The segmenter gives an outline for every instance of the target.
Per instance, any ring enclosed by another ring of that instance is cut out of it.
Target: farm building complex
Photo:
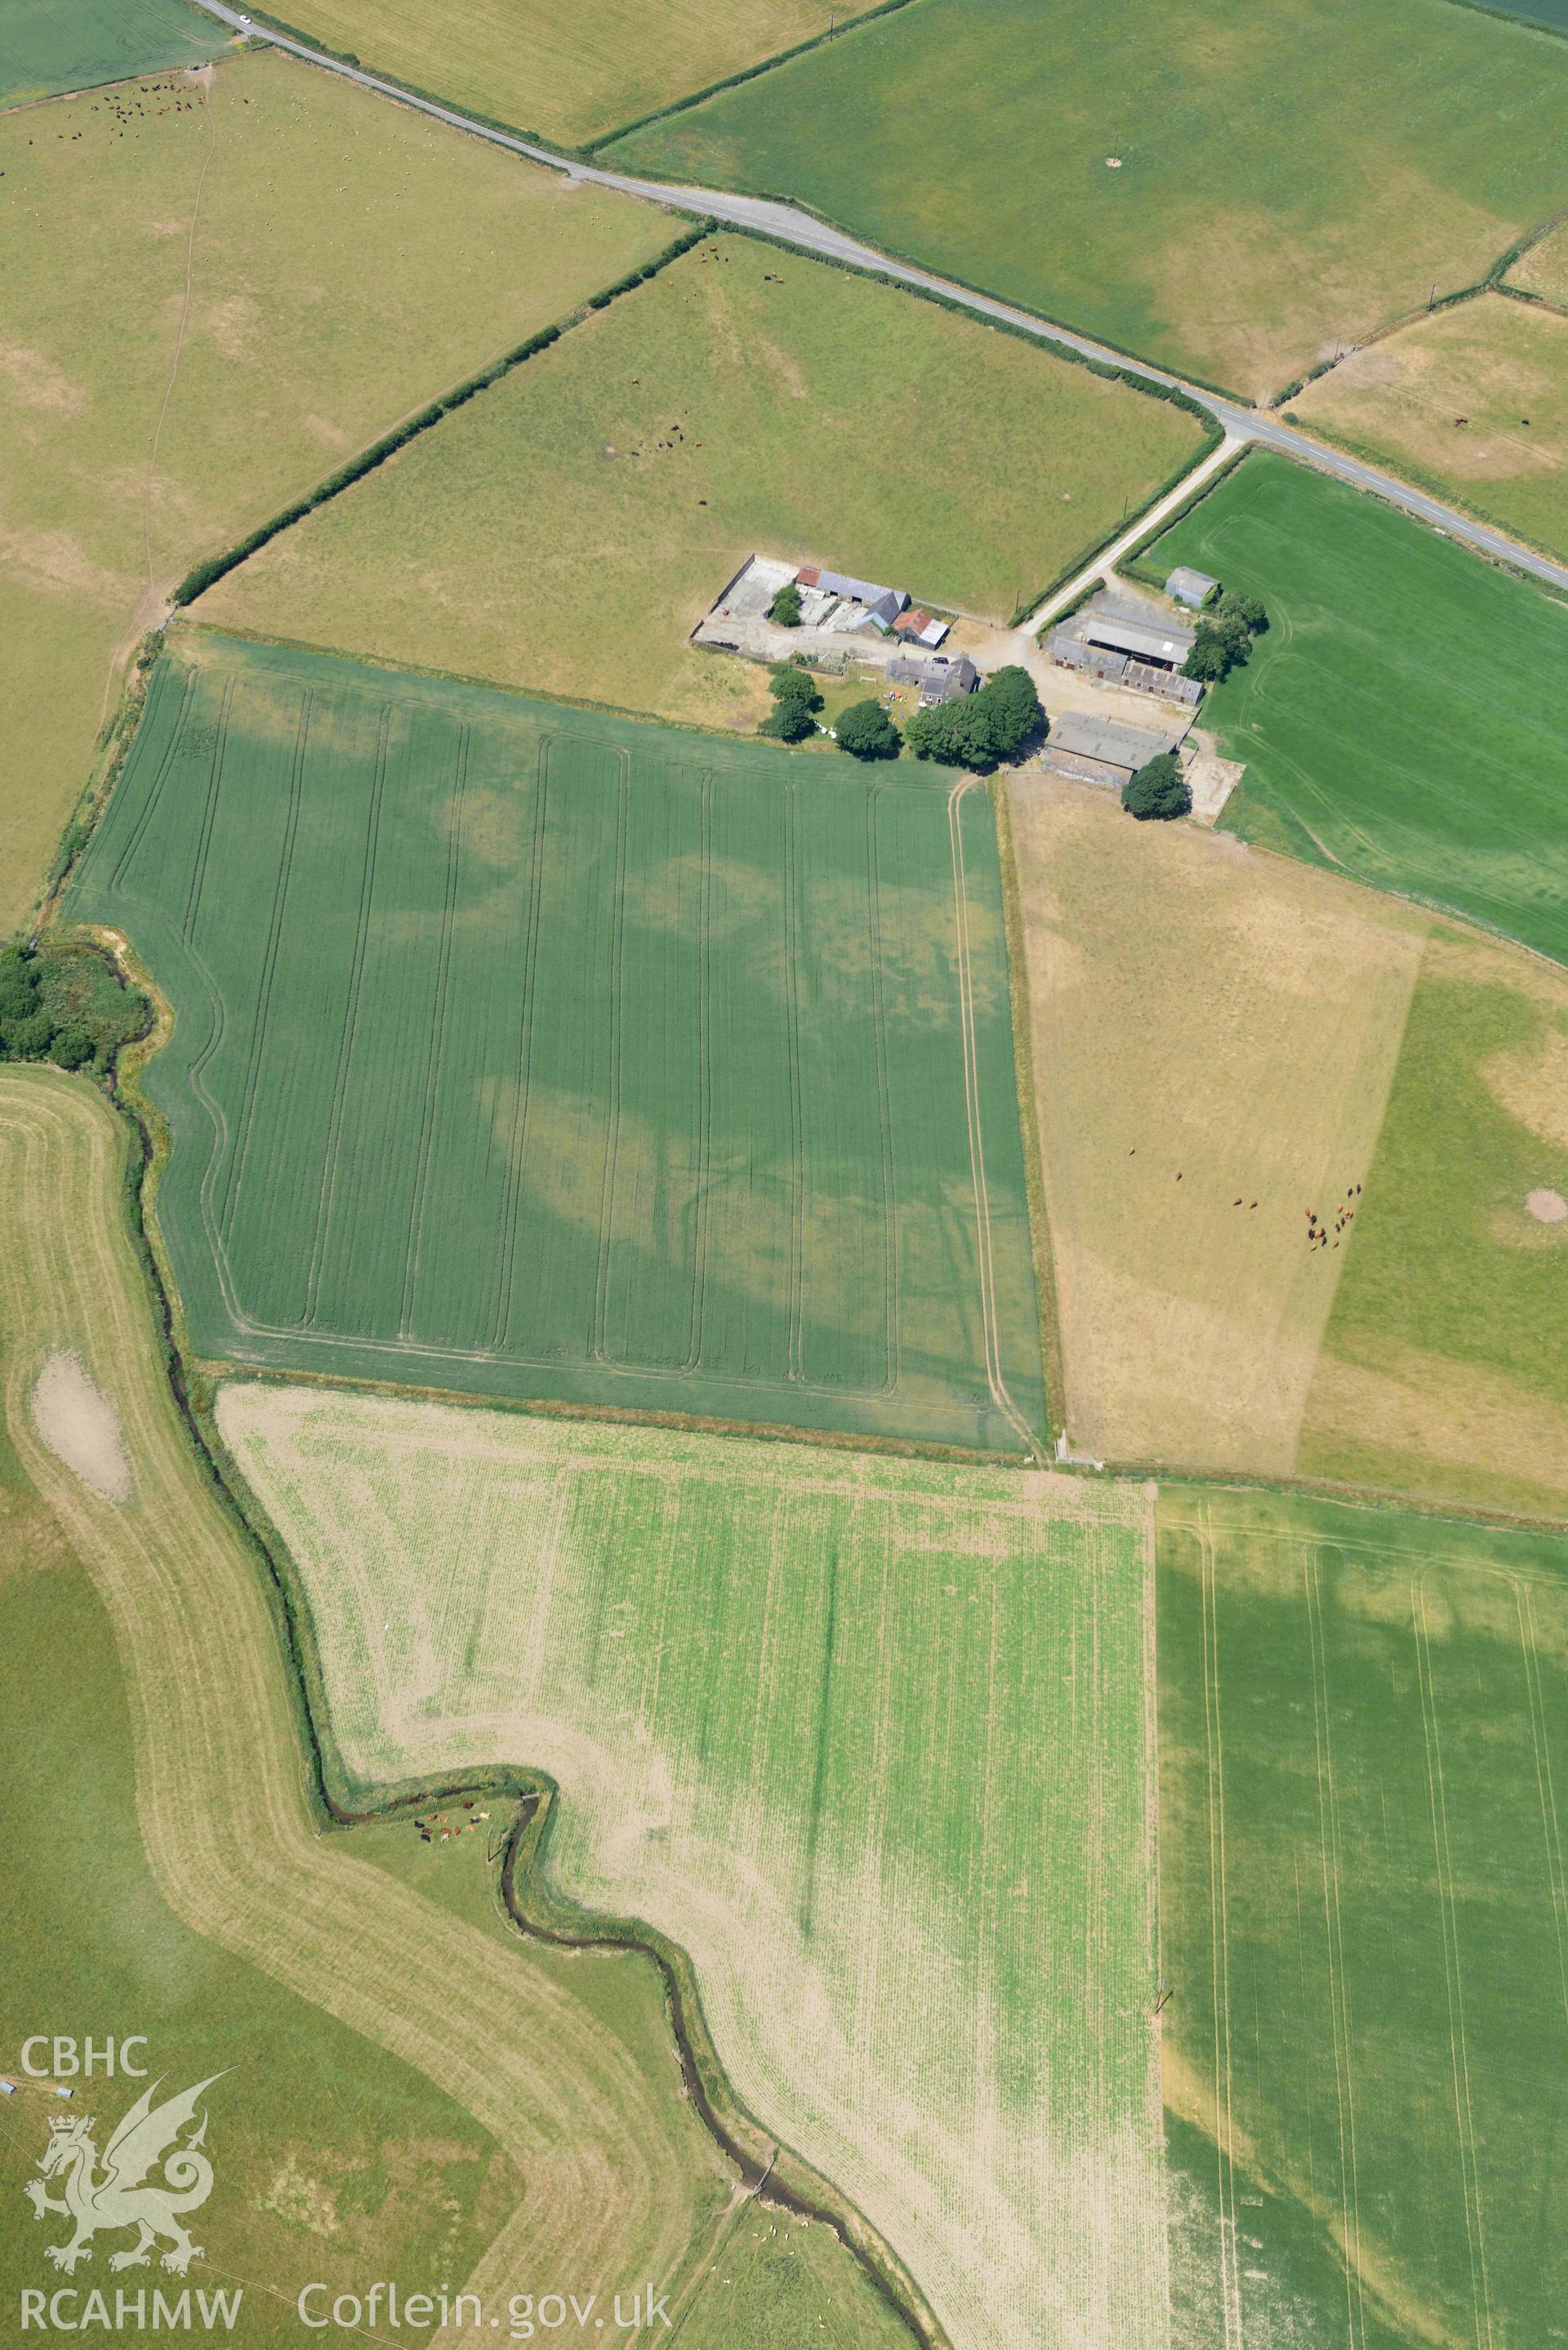
[[[1053,772],[1081,781],[1107,785],[1119,789],[1136,772],[1159,754],[1175,751],[1179,738],[1175,733],[1141,728],[1070,711],[1054,721],[1044,763]]]
[[[1054,665],[1196,707],[1202,696],[1200,683],[1179,673],[1196,640],[1196,631],[1162,613],[1158,608],[1105,594],[1098,596],[1054,632],[1050,640],[1049,656]]]

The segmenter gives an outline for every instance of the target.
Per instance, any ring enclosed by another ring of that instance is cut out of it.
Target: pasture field
[[[179,0],[0,0],[0,108],[22,104],[61,91],[78,90],[171,68],[196,67],[219,53],[232,37],[221,24]]]
[[[0,182],[6,214],[6,317],[0,361],[0,625],[7,650],[0,709],[7,751],[0,803],[0,931],[21,920],[35,899],[116,696],[121,662],[193,560],[230,544],[423,401],[562,315],[669,242],[670,224],[648,207],[587,189],[568,192],[558,179],[273,53],[239,56],[201,75],[171,74],[0,118]]]
[[[1488,942],[1438,929],[1427,949],[1388,1103],[1306,1411],[1297,1467],[1305,1474],[1380,1485],[1419,1497],[1568,1520],[1568,1220],[1541,1222],[1529,1207],[1568,1199],[1568,975]]]
[[[548,1772],[559,1790],[541,1864],[551,1893],[614,1918],[640,1918],[687,1952],[728,2079],[763,2126],[836,2181],[904,2259],[957,2345],[1153,2345],[1164,2339],[1164,2226],[1152,2029],[1152,1720],[1146,1704],[1149,1503],[1143,1490],[1016,1469],[951,1466],[266,1383],[226,1381],[216,1402],[223,1440],[291,1551],[312,1611],[332,1732],[349,1777],[370,1780],[508,1758]]]
[[[349,2261],[363,2277],[367,2214],[380,2189],[373,2150],[395,2103],[401,2114],[383,2161],[391,2185],[387,2220],[416,2250],[431,2239],[478,2292],[502,2296],[547,2272],[612,2291],[691,2272],[727,2207],[734,2176],[680,2095],[674,2064],[653,2065],[556,1971],[354,1856],[352,1837],[320,1834],[299,1742],[296,1693],[258,1556],[213,1489],[175,1410],[146,1287],[123,1221],[127,1129],[87,1083],[40,1068],[0,1068],[0,1209],[9,1238],[0,1266],[5,1432],[21,1474],[95,1586],[93,1604],[64,1578],[5,1600],[20,1638],[69,1637],[49,1651],[46,1678],[12,1685],[10,1708],[41,1742],[28,1795],[47,1807],[27,1834],[51,1864],[37,1915],[59,1918],[67,1942],[33,1952],[22,1981],[36,1996],[105,1950],[100,1997],[122,1987],[159,2002],[195,2064],[276,2050],[273,2078],[247,2072],[234,2098],[259,2136],[262,2115],[282,2115],[282,2137],[245,2159],[273,2161],[278,2220],[251,2304],[253,2344],[274,2339],[281,2313],[266,2285]],[[109,1499],[44,1444],[33,1415],[38,1374],[62,1349],[73,1355],[117,1415],[130,1498]],[[68,1724],[85,1718],[110,1768],[130,1772],[148,1877],[137,1871],[127,1809],[110,1833],[103,1787],[68,1747]],[[105,1837],[109,1885],[126,1887],[130,1908],[92,1917],[91,1835]],[[125,1695],[116,1700],[101,1626],[107,1615]],[[209,2208],[211,2262],[222,2266],[218,2191]],[[319,2157],[305,2130],[329,2102]],[[241,2224],[263,2260],[263,2214]],[[153,2009],[113,2005],[114,2029]]]
[[[1272,623],[1250,660],[1205,700],[1224,755],[1247,762],[1247,773],[1221,817],[1222,827],[1402,894],[1455,910],[1558,961],[1568,961],[1568,724],[1558,683],[1568,663],[1568,608],[1376,500],[1267,452],[1251,455],[1152,547],[1147,562],[1163,577],[1173,562],[1192,563],[1265,598]]]
[[[993,816],[982,785],[915,763],[881,769],[691,734],[313,655],[186,632],[158,671],[134,752],[67,903],[71,918],[124,931],[176,1009],[174,1035],[145,1076],[174,1140],[157,1204],[196,1352],[205,1357],[455,1389],[1014,1451],[1033,1449],[1044,1419]]]
[[[1376,1154],[1429,919],[1332,877],[1197,828],[1130,823],[1110,793],[1021,773],[1009,786],[1023,930],[1033,1076],[1064,1380],[1061,1414],[1075,1449],[1110,1461],[1268,1475],[1292,1474],[1336,1284],[1355,1253],[1307,1248],[1304,1207],[1326,1214],[1369,1170]]]
[[[1568,556],[1568,315],[1490,293],[1431,315],[1347,359],[1294,399],[1292,412],[1324,437],[1467,506],[1549,552]]]
[[[1308,371],[1320,357],[1444,292],[1472,284],[1523,234],[1568,201],[1560,126],[1568,99],[1568,49],[1559,38],[1439,0],[1303,0],[1260,13],[1235,0],[1168,0],[1157,40],[1132,0],[1065,0],[1044,17],[1033,0],[914,0],[914,5],[610,146],[606,160],[632,172],[797,199],[877,244],[1196,377],[1260,399]]]
[[[1173,2340],[1179,2350],[1260,2342],[1405,2350],[1436,2344],[1545,2345],[1560,2339],[1568,2273],[1568,2187],[1561,2159],[1561,2085],[1568,2057],[1568,1940],[1561,1792],[1568,1777],[1568,1542],[1264,1494],[1165,1488],[1158,1505],[1161,1970],[1172,1994],[1161,2018],[1173,2211]]]
[[[722,8],[712,0],[601,0],[587,14],[560,0],[464,0],[462,9],[434,16],[417,0],[278,0],[278,16],[306,38],[472,113],[569,147],[590,141],[828,30],[835,17],[830,0],[735,0]]]
[[[715,236],[479,398],[223,580],[196,608],[218,624],[691,721],[749,729],[769,705],[761,670],[688,645],[690,632],[753,551],[829,563],[951,608],[1002,620],[1201,451],[1197,419],[960,315],[746,237]]]

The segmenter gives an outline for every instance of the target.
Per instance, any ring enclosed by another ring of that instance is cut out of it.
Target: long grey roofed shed
[[[1104,619],[1092,611],[1085,617],[1078,632],[1086,642],[1108,647],[1138,658],[1179,667],[1195,642],[1195,632],[1175,625],[1151,625]]]
[[[1179,737],[1171,733],[1132,726],[1085,713],[1065,712],[1052,722],[1049,738],[1051,747],[1135,771],[1155,756],[1173,749]]]

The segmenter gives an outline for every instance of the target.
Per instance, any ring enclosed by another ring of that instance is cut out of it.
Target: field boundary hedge
[[[595,156],[618,140],[691,109],[727,89],[756,78],[847,34],[913,4],[911,0],[877,0],[877,4],[820,33],[619,126],[584,143],[576,151],[586,157]]]
[[[704,2016],[695,1970],[680,1947],[637,1920],[607,1918],[576,1905],[549,1885],[544,1869],[548,1832],[559,1789],[548,1773],[503,1762],[415,1781],[360,1783],[348,1769],[333,1733],[317,1632],[306,1588],[286,1545],[221,1437],[210,1378],[198,1367],[188,1374],[189,1339],[157,1216],[155,1195],[172,1145],[168,1126],[139,1079],[172,1029],[172,1010],[133,953],[119,957],[155,1006],[151,1029],[123,1052],[102,1087],[126,1129],[119,1190],[125,1226],[147,1290],[157,1343],[175,1404],[205,1484],[258,1564],[263,1593],[278,1641],[288,1705],[300,1744],[307,1803],[327,1829],[405,1820],[433,1804],[489,1796],[518,1805],[502,1868],[501,1905],[523,1936],[572,1948],[620,1948],[645,1952],[659,1970],[682,2074],[706,2126],[753,2194],[830,2226],[922,2350],[950,2350],[949,2339],[909,2272],[845,2195],[757,2120],[732,2089]]]
[[[1433,494],[1448,505],[1515,540],[1520,546],[1561,563],[1568,556],[1568,547],[1550,546],[1534,538],[1460,494],[1454,485],[1416,461],[1401,454],[1397,460],[1398,478]],[[1392,471],[1388,454],[1346,432],[1338,432],[1317,420],[1293,415],[1286,419],[1298,430],[1328,447],[1334,448],[1376,467],[1381,472]],[[1480,559],[1508,569],[1505,561],[1484,548],[1474,547],[1469,550]],[[1531,580],[1542,592],[1561,596],[1562,591],[1527,573],[1520,572],[1515,576]],[[1419,515],[1410,515],[1409,519],[1432,528]]]
[[[195,564],[175,588],[171,598],[176,608],[187,606],[274,538],[340,494],[412,441],[621,296],[656,275],[711,234],[715,224],[704,218],[647,263],[596,292],[564,320],[539,330],[379,437],[307,492],[224,550]]]

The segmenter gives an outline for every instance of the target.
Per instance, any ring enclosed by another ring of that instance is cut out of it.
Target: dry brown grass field
[[[1294,399],[1292,411],[1324,435],[1487,516],[1518,536],[1554,553],[1568,553],[1568,317],[1541,305],[1491,293],[1436,312],[1353,354]]]
[[[731,2207],[734,2176],[685,2101],[669,2046],[650,2048],[647,2015],[629,2034],[607,2014],[601,1978],[622,1962],[599,1959],[595,1993],[575,1990],[571,1964],[546,1960],[355,1855],[351,1838],[323,1835],[310,1806],[278,1633],[254,1553],[213,1491],[176,1412],[153,1330],[150,1298],[122,1219],[126,1129],[88,1085],[47,1069],[0,1069],[0,1205],[9,1239],[0,1269],[5,1435],[27,1484],[108,1610],[130,1702],[140,1835],[158,1892],[186,1929],[253,1965],[446,2093],[514,2166],[522,2194],[468,2281],[492,2301],[546,2274],[612,2293],[668,2276],[676,2286],[699,2273]],[[38,1373],[68,1349],[118,1415],[132,1489],[129,1502],[99,1493],[41,1441],[32,1407]],[[846,2258],[823,2288],[846,2299],[853,2311],[856,2278]]]
[[[272,52],[23,109],[0,120],[0,187],[5,204],[6,285],[0,336],[0,618],[5,771],[0,780],[0,930],[9,929],[31,905],[116,698],[120,662],[192,562],[254,526],[412,409],[559,316],[669,241],[670,226],[655,210],[563,182]]]
[[[1290,1473],[1344,1252],[1307,1250],[1305,1210],[1325,1215],[1366,1173],[1378,1138],[1428,923],[1424,916],[1341,881],[1195,827],[1135,824],[1107,792],[1023,775],[1012,787],[1012,823],[1024,926],[1037,1113],[1065,1375],[1064,1416],[1072,1444],[1101,1459],[1269,1474]]]
[[[1507,274],[1508,282],[1558,305],[1568,306],[1568,219],[1555,226],[1551,233],[1531,246]]]
[[[473,0],[437,10],[416,0],[279,0],[273,13],[311,39],[472,113],[568,146],[595,139],[827,30],[834,20],[861,13],[853,5],[836,11],[826,0],[598,0],[587,10],[560,0]]]

